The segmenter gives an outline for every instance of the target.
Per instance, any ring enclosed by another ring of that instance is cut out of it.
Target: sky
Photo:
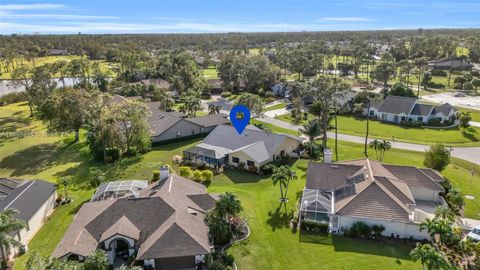
[[[480,0],[382,0],[230,0],[72,0],[68,1],[46,0],[0,0],[0,34],[34,34],[77,34],[78,32],[95,34],[108,33],[187,33],[248,32],[319,31],[438,28],[480,28]]]

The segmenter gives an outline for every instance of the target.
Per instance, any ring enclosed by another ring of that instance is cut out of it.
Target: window
[[[418,117],[418,121],[423,122],[423,117]]]
[[[283,150],[280,152],[280,156],[283,157],[285,156],[285,150]]]
[[[371,109],[369,113],[371,117],[372,116],[374,115],[374,111],[372,110]]]
[[[238,157],[232,157],[232,162],[235,163],[239,163],[240,161]]]
[[[255,166],[255,163],[253,161],[249,160],[247,160],[247,166]]]
[[[181,132],[180,131],[176,133],[178,134],[175,136],[180,137],[181,136]]]

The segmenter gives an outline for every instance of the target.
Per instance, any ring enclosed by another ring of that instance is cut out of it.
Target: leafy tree
[[[460,189],[456,187],[452,187],[448,192],[446,196],[446,198],[453,211],[458,214],[459,213],[461,209],[463,209],[465,202],[464,197]]]
[[[231,217],[235,217],[239,215],[243,210],[240,200],[238,200],[234,194],[229,192],[224,193],[226,194],[221,194],[219,199],[216,204],[215,208],[215,212],[221,217],[225,219],[229,219]]]
[[[128,151],[132,146],[141,152],[143,152],[150,150],[151,141],[149,133],[149,127],[146,121],[148,114],[146,106],[141,103],[133,101],[134,102],[128,102],[124,104],[113,106],[114,113],[116,116],[116,121],[120,126],[120,132],[122,135],[122,140],[121,149]]]
[[[417,243],[415,249],[412,250],[410,254],[411,257],[414,262],[420,260],[424,269],[432,270],[435,269],[450,269],[450,266],[448,262],[445,258],[443,254],[436,250],[435,248],[428,244]]]
[[[428,89],[429,84],[430,85],[432,78],[433,78],[431,73],[429,72],[424,72],[421,83],[422,86],[424,86],[424,89]]]
[[[375,68],[373,72],[373,76],[377,81],[382,82],[383,82],[383,88],[387,90],[388,84],[388,80],[391,79],[389,78],[395,74],[395,68],[393,64],[388,61],[381,61]]]
[[[460,121],[459,125],[463,130],[463,132],[467,131],[465,130],[470,127],[470,122],[472,119],[470,112],[461,112],[460,114],[459,121]]]
[[[31,86],[30,73],[30,68],[24,65],[22,65],[13,70],[12,75],[12,79],[14,79],[15,83],[23,86],[27,94],[28,98],[27,98],[30,110],[30,117],[33,117],[33,108],[34,96],[32,92]]]
[[[209,104],[208,108],[209,112],[210,115],[215,114],[219,114],[222,108],[221,106],[212,104]]]
[[[7,254],[13,248],[19,248],[23,245],[20,241],[16,239],[16,233],[22,229],[26,226],[25,222],[16,218],[18,211],[14,209],[7,209],[0,212],[0,248],[2,248],[2,254]]]
[[[442,144],[433,144],[427,151],[426,149],[424,160],[424,164],[426,167],[434,169],[441,172],[442,171],[449,165],[450,161],[450,151]]]
[[[263,108],[263,103],[261,99],[258,95],[249,93],[243,93],[238,99],[236,103],[236,104],[240,104],[246,106],[250,111],[253,115],[259,116],[262,114]]]
[[[301,133],[308,137],[310,143],[309,146],[310,146],[309,153],[310,158],[314,157],[313,156],[313,150],[315,138],[321,135],[322,134],[322,130],[318,120],[314,119],[316,120],[312,120],[302,126],[304,127],[298,131],[302,132]]]
[[[160,88],[154,87],[153,87],[151,91],[152,91],[152,101],[157,101],[161,104],[160,105],[159,109],[165,111],[169,111],[174,104],[175,102],[171,95],[166,91],[168,90]]]
[[[274,169],[271,177],[274,185],[279,184],[280,188],[281,197],[279,201],[284,202],[288,201],[287,194],[290,181],[296,179],[297,177],[294,171],[287,166],[284,165]]]
[[[416,97],[416,96],[411,88],[410,88],[406,85],[402,83],[397,83],[389,90],[388,95],[397,96],[412,97]]]
[[[190,115],[194,117],[196,116],[196,112],[201,109],[201,100],[197,93],[190,91],[191,92],[186,92],[182,99],[184,103],[184,110]]]

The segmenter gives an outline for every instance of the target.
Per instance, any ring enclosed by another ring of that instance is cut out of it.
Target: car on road
[[[479,242],[480,240],[480,226],[475,226],[477,227],[474,227],[472,231],[467,234],[467,237],[473,241],[475,242]]]

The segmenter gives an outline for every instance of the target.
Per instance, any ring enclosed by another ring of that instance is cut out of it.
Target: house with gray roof
[[[167,112],[160,110],[160,102],[145,102],[149,110],[149,115],[147,121],[150,127],[150,135],[154,144],[159,143],[163,143],[174,140],[203,136],[211,132],[216,126],[230,123],[226,114],[217,114],[194,117],[190,117],[180,112],[175,111]],[[112,103],[124,103],[133,102],[137,101],[118,95],[113,95],[110,101]]]
[[[310,162],[307,171],[307,180],[303,193],[300,208],[300,222],[311,222],[328,225],[330,232],[342,233],[356,222],[364,222],[370,226],[382,224],[385,228],[384,235],[394,235],[402,238],[429,239],[428,233],[419,230],[419,224],[427,218],[433,218],[437,205],[447,205],[441,194],[445,191],[441,184],[444,180],[440,173],[431,169],[414,167],[382,164],[377,161],[366,159],[360,159],[336,163],[318,163]]]
[[[253,126],[249,126],[244,130],[242,134],[238,134],[234,127],[227,125],[219,125],[200,143],[195,146],[188,149],[183,152],[184,161],[200,164],[219,169],[225,166],[233,166],[237,167],[242,166],[247,169],[257,171],[263,165],[286,156],[296,156],[295,152],[300,144],[302,143],[303,139],[295,136],[283,134],[279,134],[263,131]]]
[[[449,123],[455,120],[457,115],[457,111],[454,107],[447,103],[440,105],[420,104],[416,98],[389,95],[382,101],[371,102],[369,110],[367,113],[368,107],[364,111],[364,115],[385,122],[398,123],[396,124],[405,123],[413,123],[417,122],[425,124],[434,119],[439,121],[441,123]]]
[[[42,226],[45,220],[53,211],[56,205],[56,191],[57,187],[55,184],[41,180],[31,180],[31,181],[7,178],[0,178],[0,211],[11,209],[17,210],[16,218],[25,222],[26,226],[25,228],[17,232],[15,238],[20,242],[28,249],[28,243]],[[9,250],[6,255],[4,249],[0,247],[0,257],[3,258],[7,257],[11,258],[18,253],[17,249]]]
[[[136,192],[127,192],[122,196],[108,196],[96,197],[89,202],[82,205],[74,220],[53,253],[53,257],[61,259],[82,261],[93,252],[98,249],[104,250],[111,265],[119,266],[128,262],[128,258],[133,256],[136,262],[147,269],[194,269],[204,262],[205,256],[213,250],[209,237],[209,231],[205,221],[206,213],[215,206],[216,199],[207,193],[204,185],[195,182],[176,175],[165,175],[157,182],[145,187],[138,185]],[[111,182],[106,185],[122,187],[122,183]],[[103,193],[104,188],[100,187],[98,192]]]
[[[473,65],[465,59],[459,58],[442,58],[444,59],[439,59],[433,60],[428,62],[428,66],[431,68],[436,69],[442,69],[447,70],[451,69],[458,70],[468,70],[472,69]]]

